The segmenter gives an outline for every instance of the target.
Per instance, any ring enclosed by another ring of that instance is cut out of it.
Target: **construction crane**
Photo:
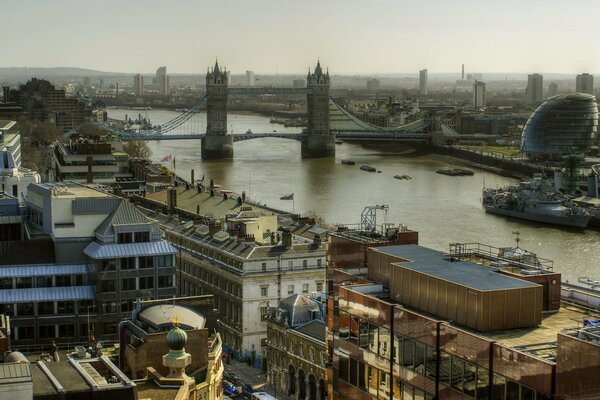
[[[384,213],[384,221],[387,221],[387,214],[389,207],[388,205],[377,205],[373,206],[366,206],[363,210],[361,214],[361,222],[360,227],[361,231],[366,232],[375,232],[377,228],[377,210],[382,210]]]

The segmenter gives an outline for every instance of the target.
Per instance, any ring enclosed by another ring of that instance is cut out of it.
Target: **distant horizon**
[[[138,73],[144,75],[155,75],[155,72],[123,71],[106,71],[87,67],[67,66],[0,66],[0,80],[2,77],[2,70],[14,69],[19,70],[33,69],[48,70],[72,69],[86,71],[90,73],[103,74],[134,75]],[[555,72],[533,71],[465,71],[465,77],[469,74],[496,75],[526,75],[533,74],[567,76],[575,76],[585,73],[596,76],[600,76],[600,73],[587,71],[575,72]],[[413,72],[400,71],[394,72],[365,72],[339,73],[329,70],[331,76],[382,76],[405,75],[413,75],[418,78],[419,76],[419,71]],[[255,75],[278,76],[292,76],[305,75],[307,72],[263,72],[254,70]],[[197,75],[202,76],[206,74],[206,71],[190,72],[170,72],[167,64],[167,73],[174,76],[181,75]],[[461,72],[450,71],[442,72],[432,71],[428,69],[428,76],[443,75],[452,75],[461,76]],[[244,75],[246,70],[238,72],[227,69],[233,75]],[[311,72],[314,68],[315,67],[311,67]]]

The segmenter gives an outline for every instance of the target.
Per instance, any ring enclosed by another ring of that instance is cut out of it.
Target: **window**
[[[62,275],[64,276],[55,276],[55,286],[58,287],[64,287],[71,286],[71,276],[66,276]]]
[[[54,302],[38,302],[38,315],[50,315],[54,314]]]
[[[59,325],[59,337],[74,337],[75,335],[75,325],[73,324],[67,324],[65,325]]]
[[[33,286],[33,278],[31,277],[17,277],[16,280],[16,288],[32,288]]]
[[[28,326],[26,327],[21,327],[15,328],[19,331],[17,333],[18,335],[18,340],[34,339],[34,327],[32,326]]]
[[[308,261],[307,260],[303,260],[303,268],[307,268],[308,264]]]
[[[154,258],[152,257],[139,257],[139,269],[144,269],[153,268],[154,266]]]
[[[126,233],[119,233],[118,236],[118,243],[132,243],[132,233],[128,233],[130,232]]]
[[[303,294],[307,294],[309,291],[309,285],[306,283],[302,285],[302,292]]]
[[[40,276],[36,277],[36,287],[38,288],[51,287],[53,286],[52,280],[52,276]]]
[[[17,315],[22,316],[31,316],[34,314],[33,309],[33,304],[31,303],[18,303],[17,306]]]
[[[134,235],[134,241],[137,243],[144,242],[148,242],[149,240],[149,232],[136,232]]]
[[[316,282],[316,289],[317,293],[322,293],[323,289],[323,283],[321,282]]]
[[[116,269],[116,264],[115,260],[102,260],[102,271],[105,272],[115,271]]]
[[[103,280],[101,283],[102,292],[115,292],[116,288],[115,280]]]
[[[267,297],[268,293],[268,286],[261,286],[260,290],[261,292],[261,297]]]
[[[142,289],[153,289],[154,287],[154,282],[153,277],[140,277],[139,280],[139,288]]]
[[[125,278],[127,279],[123,279],[122,282],[121,289],[124,291],[129,291],[136,290],[136,279],[134,278]]]
[[[47,339],[56,337],[55,326],[56,325],[48,325],[46,326],[40,326],[39,329],[39,333],[40,339]]]
[[[135,269],[136,267],[135,258],[121,258],[120,266],[121,270],[126,270]]]
[[[173,277],[173,275],[166,275],[164,276],[159,276],[158,279],[158,287],[161,288],[169,288],[174,286]]]
[[[72,301],[58,301],[57,303],[58,313],[61,314],[72,314],[74,311],[74,302]]]
[[[102,303],[102,311],[104,314],[111,313],[116,313],[117,311],[117,305],[115,301],[108,301]]]
[[[92,300],[79,300],[77,305],[79,314],[86,314],[87,316],[88,311],[91,313],[96,313],[95,306]]]
[[[0,289],[12,289],[13,287],[13,279],[11,278],[0,278]],[[51,277],[50,279],[50,284],[51,282]]]
[[[172,255],[162,255],[157,257],[157,261],[158,267],[169,267],[173,266],[173,259]]]
[[[267,264],[266,262],[262,262],[261,267],[261,268],[263,272],[267,270]]]
[[[288,266],[291,270],[292,269],[294,264],[293,261],[294,260],[289,260],[288,262]]]
[[[268,307],[266,306],[261,306],[260,309],[260,319],[261,321],[265,321],[268,310]]]
[[[317,266],[320,267],[322,266],[322,259],[317,259]]]
[[[290,294],[294,294],[294,285],[288,285],[287,289],[287,293]]]

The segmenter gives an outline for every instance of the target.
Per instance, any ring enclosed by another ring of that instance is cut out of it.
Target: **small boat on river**
[[[360,168],[361,170],[369,172],[376,172],[377,170],[377,169],[371,166],[367,165],[361,165]]]
[[[341,162],[341,164],[346,165],[355,165],[355,161],[348,159],[342,159]]]

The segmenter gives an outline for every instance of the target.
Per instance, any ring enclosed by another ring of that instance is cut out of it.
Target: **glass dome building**
[[[521,141],[521,150],[533,159],[548,160],[555,160],[572,151],[583,153],[588,151],[596,137],[598,118],[598,110],[596,100],[593,95],[578,93],[558,95],[550,98],[538,107],[529,118],[522,132]]]

